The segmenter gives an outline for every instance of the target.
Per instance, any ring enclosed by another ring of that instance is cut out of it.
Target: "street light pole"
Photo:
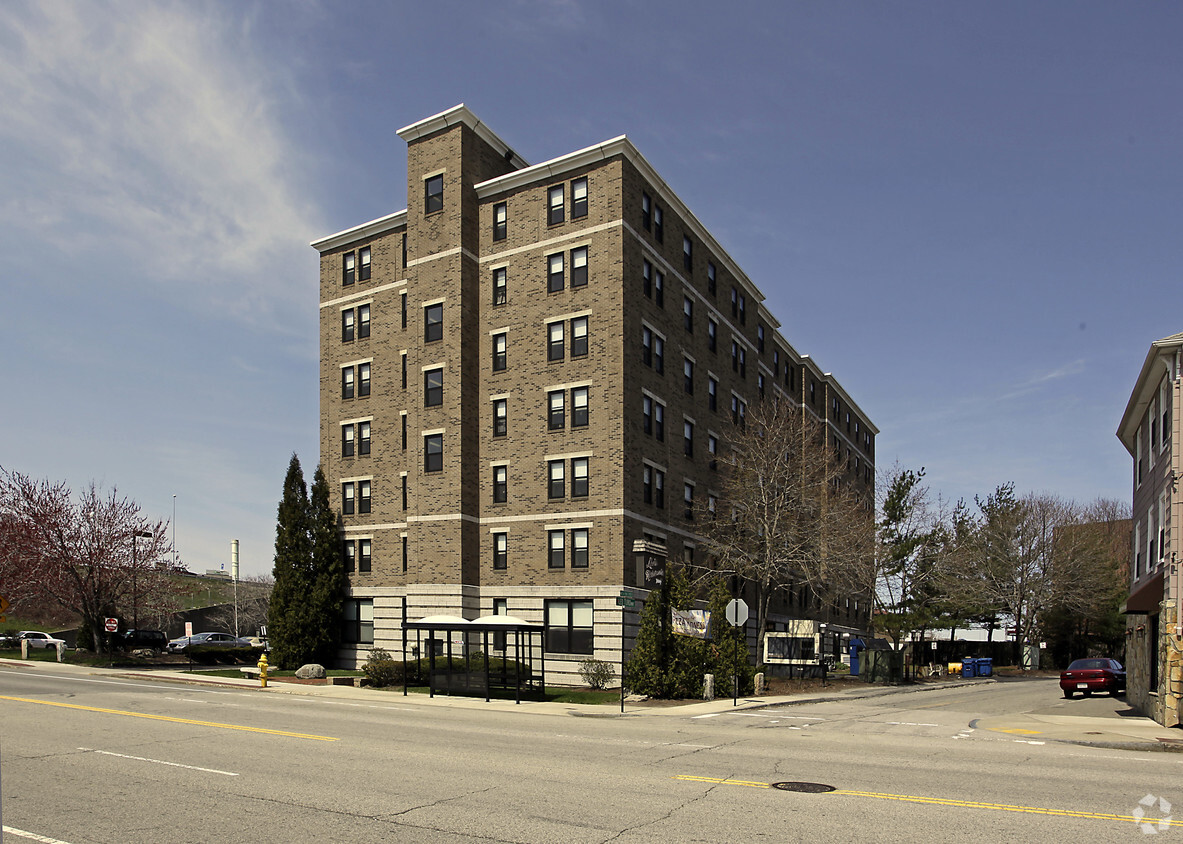
[[[134,531],[132,535],[133,543],[133,555],[132,559],[133,563],[132,573],[133,587],[133,629],[139,629],[138,624],[138,602],[137,579],[137,538],[141,537],[150,538],[154,535],[149,532],[145,531]]]

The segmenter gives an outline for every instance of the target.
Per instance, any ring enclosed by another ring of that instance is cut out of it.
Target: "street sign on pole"
[[[105,618],[104,623],[104,628],[106,632],[116,632],[118,629],[118,618]]]
[[[630,596],[626,596],[622,594],[616,598],[616,605],[621,607],[630,608],[635,608],[635,599]]]
[[[728,604],[726,608],[725,615],[727,621],[734,626],[740,626],[745,625],[749,617],[749,607],[743,599],[732,599]]]

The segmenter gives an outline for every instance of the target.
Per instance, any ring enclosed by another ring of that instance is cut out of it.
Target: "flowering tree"
[[[14,602],[54,604],[81,617],[82,629],[91,633],[97,651],[106,649],[102,623],[107,616],[139,616],[158,618],[176,609],[177,586],[169,576],[172,545],[167,536],[167,521],[147,521],[134,501],[120,496],[114,488],[106,494],[92,483],[76,497],[66,483],[38,480],[0,468],[0,587]]]

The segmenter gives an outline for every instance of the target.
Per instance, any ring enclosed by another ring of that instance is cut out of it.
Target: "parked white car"
[[[17,638],[27,640],[30,648],[37,648],[56,649],[59,645],[64,646],[66,641],[55,638],[44,632],[38,631],[18,631]]]

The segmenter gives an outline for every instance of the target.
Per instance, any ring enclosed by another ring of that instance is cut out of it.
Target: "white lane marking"
[[[681,747],[701,749],[712,749],[715,745],[707,745],[685,744],[675,744],[670,746]]]
[[[0,827],[4,834],[14,835],[45,844],[68,844],[68,842],[40,835],[30,832],[7,826]]]
[[[191,770],[235,777],[240,775],[237,773],[187,765],[179,763],[147,758],[81,747],[77,750],[88,752],[137,761],[141,761],[186,769]]]
[[[1043,741],[1021,740],[1013,740],[1017,743],[1022,743],[1032,745],[1044,745],[1047,743]]]
[[[940,726],[939,724],[931,723],[903,722],[887,721],[882,723],[889,725],[914,726],[923,726],[936,727]]]
[[[716,717],[723,713],[709,713],[705,714],[696,716],[692,716],[692,719],[700,719]]]

